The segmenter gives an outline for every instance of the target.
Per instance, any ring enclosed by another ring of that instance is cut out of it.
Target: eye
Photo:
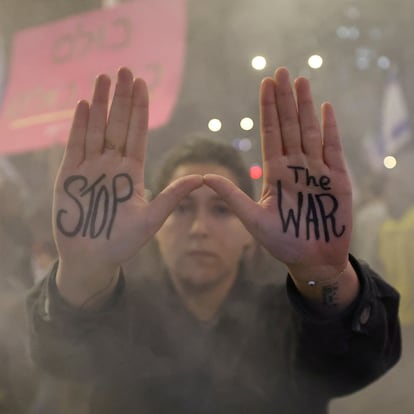
[[[188,202],[182,202],[176,207],[175,212],[179,214],[184,214],[190,212],[191,212],[192,208],[192,204]]]
[[[217,204],[213,206],[213,213],[219,216],[228,216],[233,214],[232,212],[226,204]]]

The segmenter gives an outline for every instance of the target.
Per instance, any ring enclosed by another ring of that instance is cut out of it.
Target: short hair
[[[235,177],[237,181],[237,185],[248,195],[254,199],[254,187],[247,168],[240,154],[235,148],[230,145],[207,138],[197,136],[183,142],[172,148],[163,159],[151,187],[152,197],[154,197],[162,191],[168,184],[175,171],[179,166],[197,163],[204,164],[213,164],[227,168]]]

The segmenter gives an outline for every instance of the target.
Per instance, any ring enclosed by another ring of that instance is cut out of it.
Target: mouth
[[[192,257],[208,258],[212,258],[216,257],[216,254],[210,251],[202,250],[191,250],[187,252],[188,255]]]

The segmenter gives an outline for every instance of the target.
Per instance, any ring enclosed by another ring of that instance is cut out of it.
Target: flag
[[[380,154],[383,158],[390,155],[396,155],[399,150],[412,140],[412,132],[410,126],[409,114],[402,87],[397,76],[397,68],[392,68],[390,74],[390,76],[386,83],[382,101],[381,116],[381,128],[379,148]]]

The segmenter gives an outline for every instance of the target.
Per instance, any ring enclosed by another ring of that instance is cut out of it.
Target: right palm
[[[132,73],[124,67],[119,73],[109,117],[107,117],[110,81],[106,75],[100,75],[97,79],[91,105],[84,101],[79,102],[75,114],[70,135],[60,170],[55,185],[53,215],[53,228],[60,259],[73,260],[98,261],[102,264],[119,265],[131,257],[159,228],[168,215],[185,195],[202,184],[202,177],[196,176],[185,177],[169,186],[155,199],[149,203],[144,198],[144,164],[148,123],[148,94],[146,84],[140,79],[133,79]]]

